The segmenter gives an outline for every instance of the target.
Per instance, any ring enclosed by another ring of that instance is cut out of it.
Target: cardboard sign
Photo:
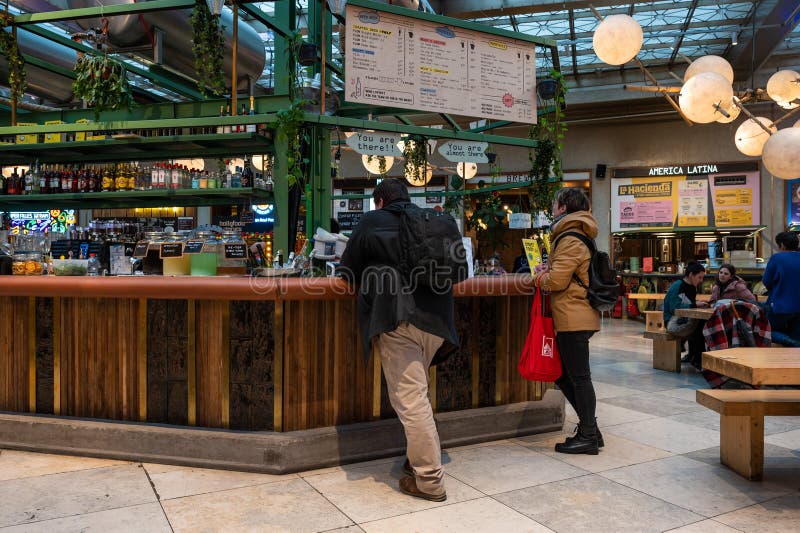
[[[183,246],[184,246],[182,242],[178,242],[174,243],[162,243],[160,246],[160,259],[171,258],[179,258],[183,256]]]
[[[225,259],[246,259],[247,255],[247,245],[243,243],[232,243],[228,244],[224,244],[224,255]]]
[[[147,254],[149,242],[140,242],[136,244],[133,252],[132,257],[137,258],[144,258]]]
[[[200,240],[191,240],[186,242],[183,252],[185,254],[197,254],[201,253],[203,249],[204,241]]]

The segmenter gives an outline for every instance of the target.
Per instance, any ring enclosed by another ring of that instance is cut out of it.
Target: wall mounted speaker
[[[596,178],[601,179],[605,178],[606,174],[607,166],[604,164],[598,164],[596,165],[595,176]]]

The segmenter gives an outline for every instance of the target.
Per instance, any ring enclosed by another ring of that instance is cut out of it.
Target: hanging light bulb
[[[735,138],[735,143],[738,150],[745,155],[757,157],[761,155],[764,145],[771,136],[755,121],[757,120],[766,127],[773,133],[777,131],[776,127],[772,125],[772,121],[764,117],[757,117],[754,119],[749,119],[743,122],[736,131]]]
[[[476,176],[478,169],[477,164],[472,162],[459,162],[457,165],[457,172],[458,176],[464,179],[468,180]]]
[[[638,22],[630,16],[621,14],[606,17],[597,27],[593,36],[593,48],[598,58],[609,65],[621,65],[633,59],[641,49],[643,42],[643,31]]]
[[[432,165],[428,164],[425,172],[419,171],[415,174],[412,169],[405,173],[405,179],[413,186],[422,186],[427,185],[430,181],[433,174],[433,170]]]
[[[392,167],[394,163],[394,157],[392,156],[362,155],[362,163],[365,169],[372,174],[378,174],[378,175],[387,173]],[[384,159],[383,165],[385,171],[381,172],[382,163],[381,158]]]
[[[695,75],[685,83],[681,89],[679,105],[681,109],[691,121],[698,123],[709,123],[713,122],[722,116],[714,106],[733,101],[733,90],[731,84],[724,76],[715,72],[702,72]]]
[[[800,97],[800,73],[792,70],[781,70],[772,75],[767,82],[766,89],[769,96],[777,102],[792,102]]]
[[[769,137],[763,147],[763,153],[762,160],[767,170],[776,177],[784,179],[791,179],[800,178],[800,129],[792,127],[783,129]]]
[[[718,123],[730,123],[736,120],[739,116],[741,111],[739,107],[734,103],[732,98],[729,106],[725,106],[721,104],[722,109],[729,115],[726,117],[720,113],[720,117],[715,121]]]
[[[720,56],[712,55],[708,55],[699,58],[693,61],[686,70],[684,76],[684,81],[687,81],[696,75],[705,72],[715,72],[727,79],[729,83],[733,83],[734,77],[734,72],[732,67],[729,62]]]

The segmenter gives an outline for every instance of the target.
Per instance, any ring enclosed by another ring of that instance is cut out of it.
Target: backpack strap
[[[585,235],[579,232],[571,231],[563,233],[557,237],[552,246],[552,250],[555,251],[556,246],[564,236],[572,236],[577,238],[590,250],[590,262],[592,257],[596,251],[595,243]],[[573,272],[573,280],[581,287],[587,290],[590,288],[582,282],[575,272]]]

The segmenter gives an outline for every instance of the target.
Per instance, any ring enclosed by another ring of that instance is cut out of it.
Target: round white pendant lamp
[[[761,155],[765,144],[770,136],[754,119],[748,119],[741,124],[737,130],[735,136],[735,143],[738,150],[745,155],[757,157]],[[758,121],[769,129],[774,134],[777,130],[776,126],[772,126],[772,121],[764,117],[755,117]]]
[[[783,109],[787,110],[791,110],[800,107],[800,103],[795,102],[777,101],[776,100],[776,104]]]
[[[768,95],[777,102],[791,102],[796,99],[800,98],[800,73],[792,70],[781,70],[772,75],[768,80],[766,88]]]
[[[685,72],[684,79],[685,83],[698,74],[705,72],[715,72],[721,75],[725,78],[732,84],[734,79],[734,72],[732,67],[729,62],[720,56],[713,55],[709,55],[698,58],[691,63]]]
[[[711,123],[723,116],[714,106],[733,101],[733,90],[731,85],[725,77],[715,72],[702,72],[692,77],[682,87],[679,101],[681,109],[690,120],[697,123]]]
[[[458,176],[464,179],[468,180],[473,178],[477,175],[478,167],[476,163],[472,162],[459,162],[457,165],[457,172]]]
[[[416,176],[413,171],[406,172],[404,177],[409,184],[413,186],[423,186],[429,183],[432,177],[433,173],[433,168],[428,164],[425,172],[418,172]]]
[[[795,128],[800,128],[800,120],[799,120],[795,122],[793,126]]]
[[[362,155],[362,163],[365,169],[372,174],[382,174],[381,169],[381,163],[380,158],[383,157],[385,160],[385,173],[391,169],[394,163],[394,156],[383,156],[374,155],[370,157],[369,155]]]
[[[593,36],[593,48],[599,59],[610,65],[622,65],[634,58],[640,50],[643,43],[643,31],[638,22],[630,16],[620,14],[606,17],[597,27]]]
[[[784,179],[791,179],[800,178],[800,128],[796,128],[792,127],[783,129],[774,134],[768,139],[763,148],[762,160],[766,168],[775,176]]]
[[[734,104],[733,100],[731,100],[730,105],[727,107],[723,105],[722,107],[730,116],[726,117],[719,112],[719,118],[717,118],[716,122],[725,124],[730,123],[736,120],[739,116],[741,112],[740,108]]]

